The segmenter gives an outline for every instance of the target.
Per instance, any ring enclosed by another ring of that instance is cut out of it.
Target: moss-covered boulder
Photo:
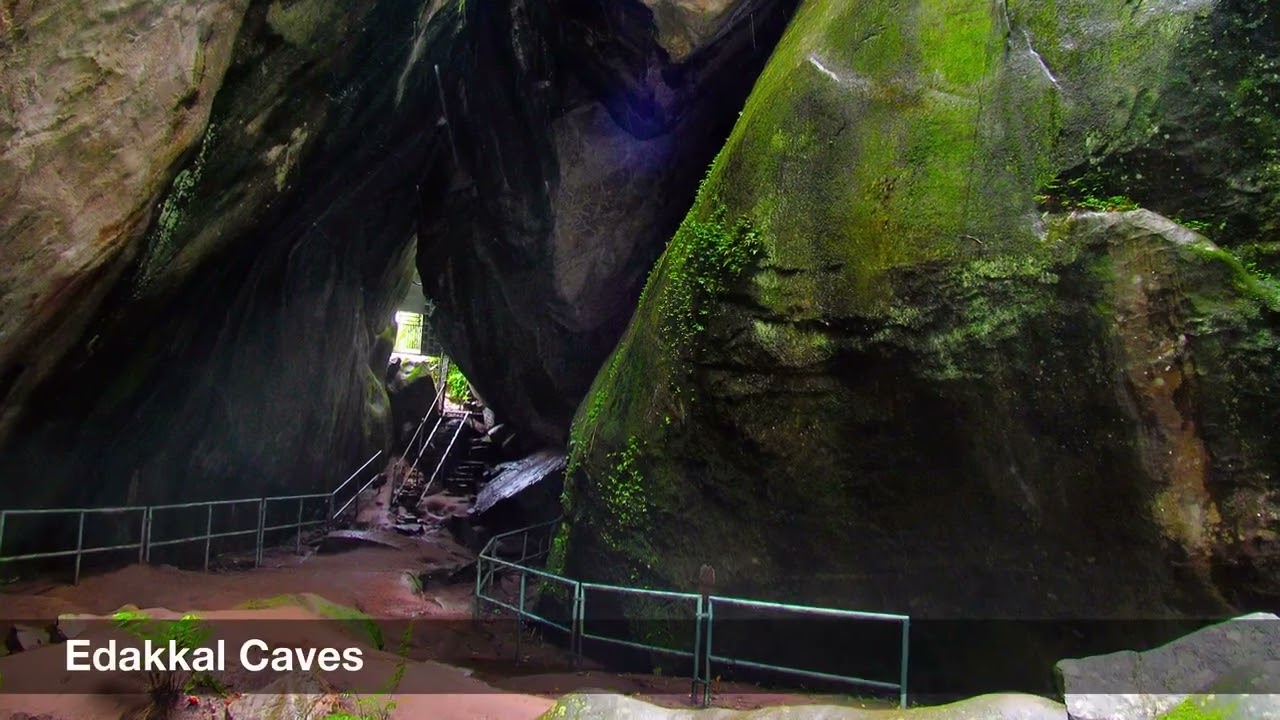
[[[702,562],[716,566],[719,591],[939,616],[1138,616],[1167,611],[1218,612],[1280,594],[1277,502],[1280,304],[1275,282],[1243,266],[1231,249],[1274,226],[1275,185],[1263,177],[1268,155],[1233,159],[1229,178],[1179,144],[1180,158],[1224,188],[1246,174],[1256,179],[1250,204],[1225,203],[1251,217],[1251,234],[1212,233],[1214,241],[1136,205],[1109,162],[1177,145],[1164,121],[1205,130],[1194,145],[1230,142],[1232,123],[1212,124],[1186,96],[1185,77],[1228,71],[1222,54],[1194,53],[1209,32],[1258,24],[1268,43],[1276,36],[1272,12],[1253,3],[988,2],[984,0],[806,1],[793,19],[689,214],[651,275],[632,324],[576,416],[565,502],[568,517],[551,558],[554,568],[587,579],[692,589]],[[1172,195],[1158,198],[1169,213],[1191,202]],[[1261,43],[1262,62],[1274,61],[1274,44]],[[1250,110],[1273,123],[1274,106]]]

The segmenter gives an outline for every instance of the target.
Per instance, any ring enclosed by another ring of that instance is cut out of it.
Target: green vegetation
[[[179,620],[157,620],[136,609],[124,609],[113,614],[113,622],[120,629],[156,646],[168,646],[171,642],[181,650],[193,650],[202,646],[209,636],[210,631],[206,624],[193,614],[184,614]],[[200,685],[220,689],[220,685],[207,674],[176,670],[148,670],[144,671],[150,705],[146,712],[146,717],[159,720],[169,717],[183,694]]]
[[[1230,712],[1225,708],[1206,708],[1206,698],[1193,696],[1188,698],[1160,717],[1160,720],[1227,720]]]
[[[388,699],[361,697],[354,694],[347,694],[343,697],[354,705],[354,710],[336,710],[324,716],[321,720],[389,720],[397,704],[394,700]],[[376,693],[382,695],[394,693],[399,686],[405,673],[407,661],[403,659],[398,662],[392,675]],[[396,653],[402,658],[407,658],[412,644],[414,625],[412,621],[407,626],[401,637]]]
[[[381,629],[371,617],[359,610],[330,601],[323,597],[312,593],[288,594],[267,598],[247,601],[239,606],[244,609],[262,609],[293,605],[303,608],[324,618],[341,621],[344,628],[351,630],[359,639],[367,639],[373,647],[380,650],[385,648],[385,644]]]
[[[625,448],[608,456],[616,462],[611,470],[601,479],[597,489],[608,510],[611,523],[604,533],[604,540],[608,543],[618,543],[619,539],[612,534],[613,529],[628,531],[643,529],[647,515],[647,509],[645,500],[644,479],[639,470],[638,461],[644,444],[635,437],[630,437]]]
[[[1229,269],[1235,289],[1260,303],[1274,312],[1280,312],[1280,283],[1252,260],[1244,261],[1234,251],[1207,243],[1198,243],[1189,247],[1192,251],[1206,259],[1223,263]]]
[[[432,368],[431,363],[410,363],[402,367],[402,377],[404,384],[408,384],[421,377],[431,374]]]
[[[1109,188],[1117,184],[1108,174],[1098,170],[1093,170],[1081,176],[1067,179],[1059,176],[1046,185],[1034,198],[1038,204],[1053,211],[1085,210],[1099,212],[1125,212],[1139,209],[1140,205],[1126,196],[1107,192]]]
[[[301,48],[311,48],[318,38],[327,38],[338,33],[332,32],[332,25],[342,20],[345,16],[336,10],[337,6],[324,0],[281,0],[274,3],[268,8],[267,17],[268,24],[291,45]]]
[[[986,422],[1015,408],[1070,408],[1092,423],[1094,407],[1081,400],[1109,367],[1101,349],[1115,324],[1113,259],[1137,244],[1153,264],[1189,253],[1179,242],[1147,244],[1141,227],[1113,235],[1115,217],[1067,218],[1061,210],[1132,211],[1149,196],[1104,162],[1168,139],[1154,132],[1164,109],[1151,106],[1168,80],[1181,33],[1199,17],[1178,7],[1136,14],[1122,4],[1009,2],[1002,12],[944,0],[920,0],[908,14],[889,0],[849,3],[815,0],[799,7],[680,228],[651,274],[627,333],[598,376],[574,420],[563,501],[569,518],[553,547],[552,565],[623,583],[638,571],[647,581],[684,582],[703,548],[736,545],[735,562],[769,576],[772,544],[751,536],[790,504],[823,511],[804,541],[828,532],[833,546],[854,536],[857,521],[874,515],[855,501],[872,483],[847,469],[901,461],[889,442],[857,433],[898,420],[905,403],[946,403],[976,426],[968,435],[1004,440],[1010,453],[1025,455],[1021,433]],[[1191,274],[1176,266],[1178,290],[1227,273],[1206,263]],[[976,446],[956,452],[975,462],[963,472],[988,473],[993,452]],[[1235,298],[1204,292],[1196,301],[1233,314]],[[1240,272],[1239,281],[1260,291],[1266,283],[1257,273]],[[1047,208],[1041,223],[1034,218],[1033,197]],[[734,440],[738,456],[720,452],[726,437]]]
[[[135,293],[140,293],[148,287],[178,253],[177,238],[185,228],[188,220],[188,209],[195,198],[195,191],[203,176],[206,165],[212,149],[219,139],[219,127],[211,121],[206,130],[196,157],[176,175],[162,204],[159,217],[147,238],[145,256],[138,276],[135,281]]]
[[[567,522],[562,522],[552,540],[546,564],[547,571],[554,574],[564,573],[567,556],[569,529]],[[560,589],[563,593],[563,588],[557,583],[551,583],[549,588]],[[569,484],[566,477],[566,489]]]
[[[450,400],[460,404],[469,401],[471,397],[470,383],[455,363],[450,363],[446,380],[446,394]]]
[[[691,214],[673,239],[673,255],[667,269],[667,285],[661,299],[662,336],[673,350],[696,349],[706,329],[711,303],[720,297],[746,269],[761,259],[765,251],[759,235],[745,217],[739,217],[731,223],[726,220],[727,209],[722,205],[717,205],[704,221]]]

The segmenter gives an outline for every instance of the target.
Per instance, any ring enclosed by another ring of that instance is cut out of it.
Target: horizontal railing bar
[[[633,588],[593,583],[581,582],[583,590],[597,590],[629,594],[634,594],[672,599],[678,599],[697,600],[700,596],[696,594],[671,591],[654,590],[638,588]]]
[[[251,534],[255,534],[259,531],[256,528],[247,530],[205,534],[195,536],[173,539],[159,540],[161,541],[151,540],[149,546],[154,547],[172,545],[209,539],[215,539],[227,537],[233,537]]]
[[[495,536],[490,539],[482,550],[480,555],[486,555],[490,553],[494,545],[502,539],[520,534],[526,533],[556,524],[562,521],[563,515],[553,520],[535,525],[506,532]]]
[[[580,634],[580,637],[585,640],[593,640],[649,651],[662,653],[675,656],[692,658],[695,655],[689,651],[683,651],[624,640],[619,639],[606,636],[594,635],[583,630]]]
[[[146,508],[153,511],[160,510],[187,509],[214,506],[255,503],[260,503],[263,498],[248,498],[244,499],[206,501],[200,502],[183,503],[159,505],[153,505]]]
[[[327,499],[332,495],[328,493],[314,493],[312,494],[268,497],[264,499],[269,503],[294,500],[319,499]]]
[[[194,537],[176,539],[162,540],[161,541],[151,540],[148,544],[148,546],[153,548],[171,545],[175,545],[198,541],[202,541],[206,539],[206,535],[202,535]]]
[[[0,562],[7,562],[34,559],[73,556],[77,554],[86,554],[96,552],[101,552],[130,549],[137,549],[141,547],[142,543],[134,543],[132,544],[111,546],[96,548],[88,548],[79,550],[53,551],[41,553],[34,553],[16,556],[10,556],[0,557]]]
[[[81,554],[85,554],[97,552],[105,552],[121,550],[130,550],[142,547],[142,542],[137,543],[123,544],[119,545],[91,548],[81,550]]]
[[[798,675],[817,679],[856,684],[888,690],[896,691],[901,689],[900,684],[865,679],[786,667],[729,658],[712,654],[708,657],[714,662],[753,669],[778,672],[787,674]]]
[[[565,632],[572,632],[571,628],[527,610],[522,611],[517,607],[489,596],[481,595],[482,599],[487,601],[494,605],[510,610],[520,616],[525,617],[550,626]]]
[[[206,537],[213,539],[228,537],[233,537],[251,534],[255,534],[258,532],[256,528],[252,529],[239,531],[232,531],[199,536],[201,540]]]
[[[517,570],[558,582],[571,586],[578,585],[577,581],[570,580],[561,576],[551,573],[524,566],[494,557],[483,557],[483,559],[496,565],[502,565]]]
[[[145,511],[148,506],[125,506],[123,507],[89,508],[59,508],[37,509],[7,509],[0,512],[0,514],[7,516],[20,515],[55,514],[62,513],[72,514],[81,513],[116,513],[140,511]]]
[[[721,603],[740,606],[779,610],[801,614],[820,615],[871,620],[901,622],[909,620],[908,616],[903,615],[797,605],[730,597],[714,596],[710,597],[712,603]]]
[[[282,501],[306,499],[327,499],[331,494],[317,493],[313,494],[259,498],[250,498],[226,500],[214,500],[198,502],[137,506],[78,508],[9,509],[0,511],[4,516],[30,515],[94,513],[115,513],[168,510],[251,503],[259,503],[264,500],[269,503]]]

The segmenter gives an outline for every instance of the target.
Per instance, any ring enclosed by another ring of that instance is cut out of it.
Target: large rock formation
[[[497,412],[546,443],[564,443],[574,410],[625,328],[648,272],[687,209],[702,174],[730,130],[755,77],[784,26],[796,0],[723,0],[694,3],[563,0],[544,4],[516,2],[511,13],[475,13],[463,55],[440,78],[459,163],[447,195],[424,185],[422,246],[419,267],[426,291],[437,302],[433,319],[453,358]]]
[[[713,563],[721,591],[903,611],[918,617],[1134,617],[1176,611],[1213,613],[1280,597],[1280,505],[1277,501],[1280,399],[1280,287],[1236,258],[1276,241],[1278,117],[1272,101],[1276,84],[1276,11],[1246,1],[1155,3],[805,0],[777,49],[690,213],[652,275],[629,330],[577,415],[565,499],[569,514],[551,565],[580,578],[692,589],[701,563]],[[1184,223],[1135,207],[1140,202]]]
[[[4,342],[0,344],[2,504],[73,505],[274,493],[293,488],[328,489],[356,462],[386,443],[390,415],[380,376],[386,360],[372,350],[412,272],[415,183],[443,147],[443,130],[421,120],[438,100],[422,69],[447,58],[460,23],[457,11],[440,3],[219,2],[199,5],[141,0],[109,6],[70,1],[5,6],[3,87],[8,94],[0,161],[17,183],[5,183],[0,216],[8,242],[3,246]]]
[[[8,240],[0,250],[0,505],[82,505],[327,489],[389,438],[383,332],[416,262],[435,300],[446,349],[502,414],[540,438],[563,440],[574,408],[625,326],[647,271],[691,202],[699,176],[726,135],[795,0],[760,0],[647,6],[638,0],[528,2],[229,0],[199,4],[137,0],[100,7],[78,0],[49,3],[7,3],[0,11],[0,169],[0,227]]]

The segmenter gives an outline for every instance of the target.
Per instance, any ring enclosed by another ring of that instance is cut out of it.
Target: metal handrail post
[[[902,622],[901,653],[902,653],[899,685],[900,687],[900,708],[905,710],[907,706],[907,682],[909,662],[909,618],[904,618]]]
[[[302,524],[304,499],[299,499],[297,519],[297,530],[295,552],[296,555],[301,555],[301,549]]]
[[[7,515],[7,511],[0,511],[0,546],[2,544],[6,522]]]
[[[79,514],[78,531],[77,544],[75,560],[75,568],[73,578],[73,585],[78,585],[81,567],[84,534],[85,512],[82,510]]]
[[[211,503],[208,507],[206,529],[204,559],[204,571],[208,572],[209,570],[212,533],[213,505]]]
[[[139,563],[147,562],[149,557],[147,546],[148,545],[151,507],[149,506],[144,509],[142,516],[142,523],[140,533],[139,558]]]
[[[483,575],[483,564],[484,556],[483,552],[477,556],[476,567],[476,588],[473,606],[473,620],[478,623],[481,616],[481,582]]]
[[[585,623],[585,591],[580,581],[575,586],[575,592],[574,609],[577,621],[572,624],[576,629],[576,647],[574,651],[574,669],[580,669],[582,665],[584,627]]]
[[[262,547],[264,540],[264,533],[266,509],[266,498],[261,498],[259,502],[258,522],[255,547],[255,567],[260,567],[262,558]]]
[[[707,606],[707,625],[705,659],[704,665],[706,678],[706,682],[703,686],[703,707],[710,707],[710,701],[711,675],[710,667],[712,652],[712,645],[714,622],[714,602],[709,599]]]
[[[525,597],[527,576],[522,567],[520,574],[520,583],[519,610],[516,616],[515,621],[516,638],[515,647],[515,664],[519,665],[520,659],[520,655],[523,617],[525,612]]]
[[[702,640],[704,615],[703,598],[700,594],[696,600],[695,619],[695,638],[693,658],[693,678],[691,684],[690,702],[695,704],[698,700],[698,687],[706,684],[701,675]]]

